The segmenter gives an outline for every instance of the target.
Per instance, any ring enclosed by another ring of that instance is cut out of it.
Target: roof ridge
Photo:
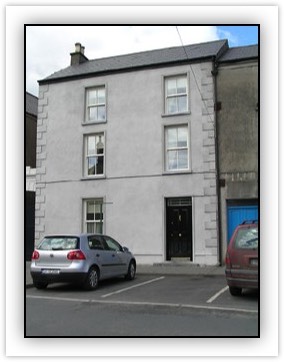
[[[244,48],[252,47],[256,47],[254,46],[258,47],[258,43],[254,44],[246,45],[241,46],[231,47],[227,50],[237,49]]]
[[[103,57],[101,58],[89,59],[89,62],[92,62],[107,59],[123,57],[128,56],[128,55],[131,56],[138,54],[148,53],[160,51],[165,50],[170,50],[179,48],[199,46],[221,42],[225,42],[228,40],[226,39],[220,39],[216,40],[199,43],[196,43],[184,45],[173,46],[169,47],[157,48],[149,50],[146,50],[129,53],[122,54],[110,56]]]

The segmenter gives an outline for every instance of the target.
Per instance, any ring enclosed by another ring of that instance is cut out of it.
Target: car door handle
[[[100,254],[96,254],[96,257],[100,257]]]
[[[115,257],[115,254],[112,254],[112,257]]]

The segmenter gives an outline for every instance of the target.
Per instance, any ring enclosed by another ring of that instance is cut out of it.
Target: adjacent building
[[[35,238],[37,243],[44,234],[61,233],[95,232],[109,234],[131,249],[135,255],[138,263],[150,264],[178,260],[210,265],[222,263],[223,233],[220,228],[224,205],[231,194],[227,188],[234,172],[241,172],[242,168],[228,169],[223,153],[227,146],[219,135],[227,118],[224,108],[218,110],[219,95],[216,91],[222,89],[222,108],[227,103],[226,82],[226,73],[230,73],[230,67],[234,67],[226,57],[230,52],[227,39],[200,44],[169,48],[92,60],[88,60],[81,45],[77,43],[71,57],[71,65],[40,81],[38,108],[37,143],[36,206]],[[220,187],[220,179],[225,179],[226,194]],[[253,156],[257,159],[256,142]]]
[[[245,220],[258,220],[259,210],[258,166],[259,160],[258,154],[259,148],[259,125],[259,93],[258,86],[259,82],[258,51],[258,45],[253,46],[239,47],[229,49],[218,62],[218,75],[216,76],[218,104],[218,111],[216,116],[218,133],[218,159],[219,187],[220,235],[222,247],[222,253],[224,257],[227,244],[236,226]]]
[[[36,150],[37,128],[37,120],[38,98],[26,91],[25,100],[25,170],[26,174],[25,191],[25,256],[26,260],[30,260],[34,246],[35,220],[35,202],[36,180]]]

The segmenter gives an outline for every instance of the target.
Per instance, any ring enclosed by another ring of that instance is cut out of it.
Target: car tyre
[[[129,264],[128,271],[125,277],[126,280],[133,280],[135,278],[136,272],[136,265],[134,261],[135,260],[131,260]]]
[[[84,283],[84,289],[89,290],[93,290],[97,289],[99,281],[99,273],[98,268],[94,267],[91,267],[87,275],[86,279]]]
[[[229,290],[231,295],[234,296],[241,296],[242,292],[242,288],[235,287],[231,287],[230,285]]]
[[[35,288],[40,289],[45,289],[48,285],[48,283],[44,282],[33,282],[33,283],[35,287]]]

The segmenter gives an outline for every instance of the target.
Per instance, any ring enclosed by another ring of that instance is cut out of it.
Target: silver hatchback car
[[[51,283],[63,282],[70,283],[80,283],[86,290],[95,290],[98,286],[99,280],[120,276],[124,276],[127,280],[134,280],[136,272],[136,261],[134,256],[126,247],[122,247],[117,241],[110,237],[105,235],[87,234],[79,235],[63,235],[45,236],[35,249],[32,255],[31,270],[31,274],[35,288],[44,289]]]

